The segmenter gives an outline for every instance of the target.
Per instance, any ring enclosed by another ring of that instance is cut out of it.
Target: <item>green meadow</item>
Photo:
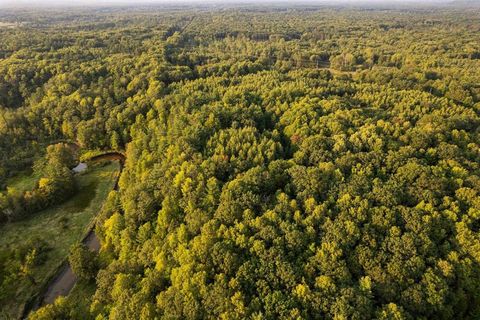
[[[105,199],[114,186],[115,179],[119,171],[119,164],[115,161],[102,166],[94,165],[85,172],[75,177],[78,188],[77,194],[64,203],[41,211],[25,220],[7,224],[0,227],[0,259],[8,253],[31,245],[41,243],[43,248],[39,262],[35,266],[32,271],[33,281],[26,278],[22,278],[13,284],[14,290],[9,290],[8,295],[0,295],[0,319],[16,318],[20,316],[24,306],[28,299],[39,290],[42,286],[55,272],[67,256],[71,245],[81,240],[86,233],[94,217],[100,210]],[[20,190],[26,190],[36,184],[36,178],[24,173],[8,181],[16,188]]]

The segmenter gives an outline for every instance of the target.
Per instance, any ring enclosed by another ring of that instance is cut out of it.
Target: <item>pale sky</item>
[[[193,3],[197,4],[206,3],[250,3],[254,4],[269,3],[312,3],[326,4],[345,3],[355,4],[364,3],[382,3],[386,4],[390,3],[395,4],[399,4],[408,2],[413,3],[442,3],[451,2],[454,0],[370,0],[302,0],[298,1],[290,0],[205,0],[136,0],[138,1],[132,0],[0,0],[0,6],[47,6],[60,5],[75,6],[90,5],[135,4],[152,4],[173,3],[184,4]],[[473,0],[479,2],[480,0]]]

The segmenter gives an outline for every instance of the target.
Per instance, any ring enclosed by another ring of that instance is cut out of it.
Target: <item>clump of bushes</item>
[[[72,270],[76,276],[83,280],[91,280],[95,278],[98,268],[97,258],[97,254],[89,249],[86,245],[82,244],[77,244],[72,246],[70,250],[69,261]]]
[[[6,192],[0,194],[0,223],[5,223],[20,220],[32,214],[55,204],[61,203],[66,200],[74,194],[76,190],[73,174],[70,168],[75,164],[76,160],[70,147],[65,144],[61,143],[49,146],[45,157],[37,161],[33,167],[34,171],[41,177],[39,180],[35,189],[30,191],[20,192],[12,188],[7,188]]]

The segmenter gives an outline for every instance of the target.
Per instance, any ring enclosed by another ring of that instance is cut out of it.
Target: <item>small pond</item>
[[[87,164],[82,162],[80,162],[77,166],[72,169],[73,172],[78,173],[85,171],[87,168]]]

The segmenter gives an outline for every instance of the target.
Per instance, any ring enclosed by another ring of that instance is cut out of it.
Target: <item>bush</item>
[[[77,276],[81,279],[86,280],[92,280],[96,275],[98,267],[97,260],[97,254],[91,250],[83,244],[76,244],[70,249],[69,262],[73,272]]]

